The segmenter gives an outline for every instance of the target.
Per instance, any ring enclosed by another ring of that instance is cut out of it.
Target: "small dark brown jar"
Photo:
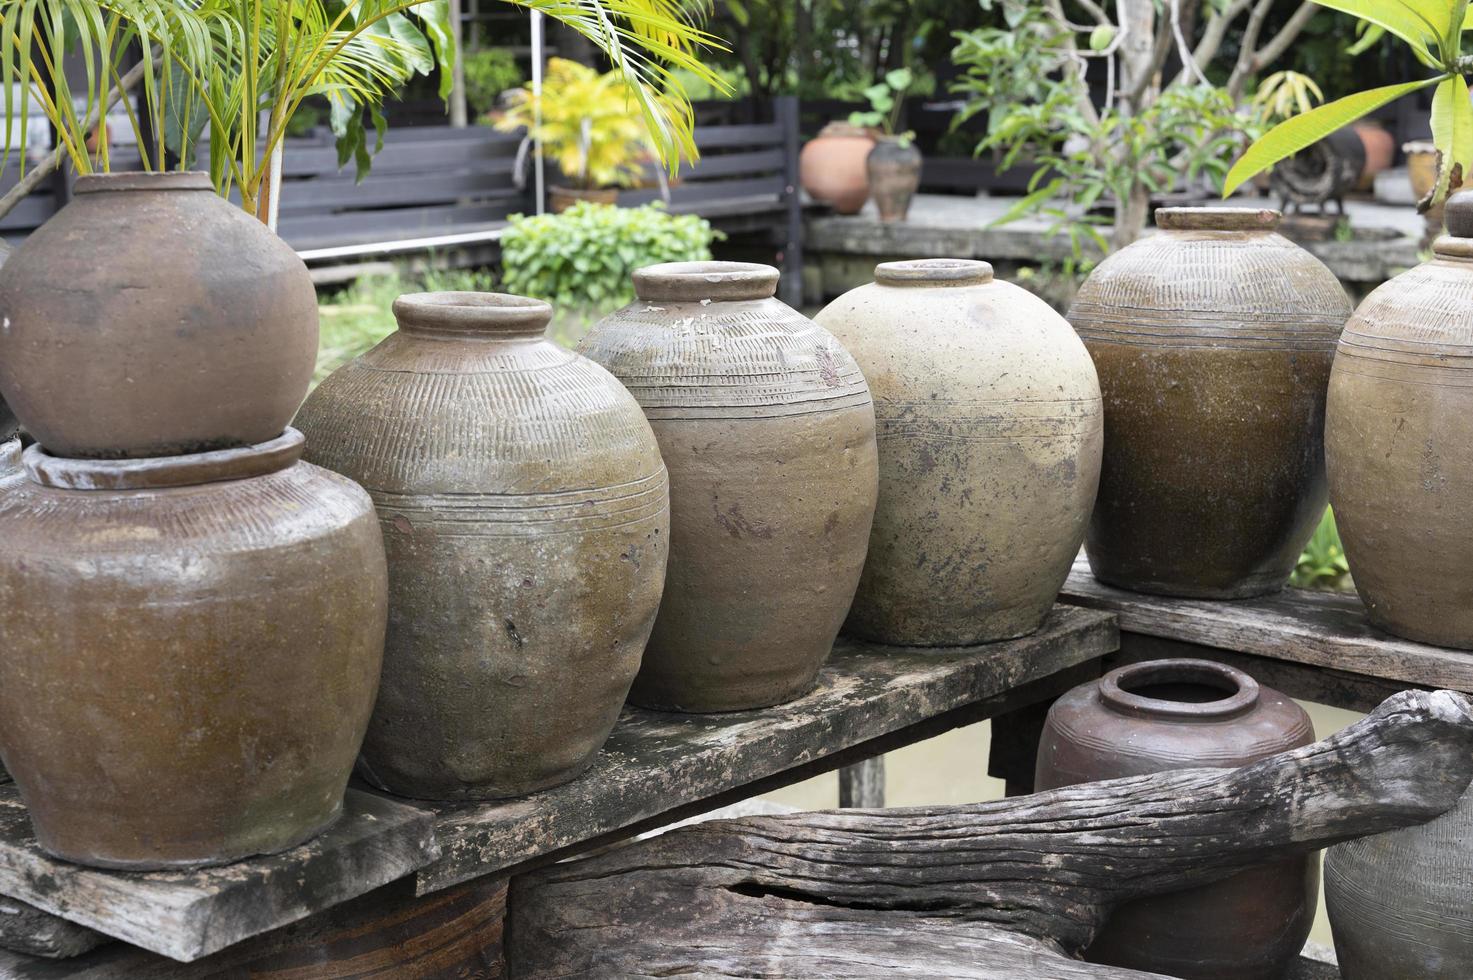
[[[631,700],[647,707],[696,712],[744,710],[793,700],[810,690],[855,596],[879,492],[875,418],[869,390],[856,362],[830,333],[775,298],[779,272],[771,266],[729,261],[658,264],[634,272],[637,301],[599,322],[579,350],[608,369],[635,395],[652,426],[670,475],[671,543],[666,590]]]
[[[25,454],[26,479],[9,484],[0,499],[0,747],[24,798],[41,847],[64,859],[108,868],[153,869],[218,864],[290,847],[319,833],[336,819],[377,691],[385,625],[387,583],[382,541],[368,495],[348,479],[299,461],[301,433],[289,430],[274,441],[243,449],[129,461],[62,460],[33,445]]]
[[[1237,767],[1314,741],[1311,719],[1291,698],[1258,684],[1245,673],[1216,662],[1184,659],[1147,662],[1121,667],[1064,695],[1050,710],[1039,747],[1036,781],[1039,790],[1168,770],[1198,767]],[[1272,980],[1281,976],[1301,950],[1312,926],[1318,887],[1318,858],[1300,858],[1248,870],[1212,885],[1119,905],[1085,956],[1090,961],[1193,980]]]
[[[1326,393],[1335,343],[1352,307],[1339,281],[1317,258],[1277,233],[1278,211],[1225,208],[1168,208],[1155,214],[1159,231],[1103,260],[1082,285],[1068,317],[1095,359],[1104,401],[1105,435],[1101,482],[1086,541],[1089,561],[1097,579],[1141,592],[1201,598],[1242,598],[1282,589],[1327,504],[1324,439]]]
[[[74,199],[13,251],[0,270],[0,391],[22,426],[54,455],[103,458],[150,457],[254,445],[276,438],[290,421],[311,382],[318,340],[317,299],[305,265],[289,246],[263,224],[217,195],[207,173],[174,172],[86,175],[77,179]]]
[[[592,762],[616,721],[640,664],[664,586],[670,522],[668,480],[654,435],[635,399],[604,368],[545,339],[551,309],[546,302],[505,294],[447,292],[400,296],[393,305],[400,329],[324,381],[304,404],[297,423],[309,437],[309,459],[361,482],[372,495],[382,524],[390,571],[390,616],[382,686],[363,751],[361,770],[372,782],[397,794],[432,799],[500,798],[528,794],[574,778]]]

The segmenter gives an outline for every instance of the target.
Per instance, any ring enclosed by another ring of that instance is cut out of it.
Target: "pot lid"
[[[1246,232],[1277,230],[1281,217],[1281,212],[1273,209],[1257,208],[1197,207],[1158,208],[1155,212],[1155,222],[1158,228],[1166,230]]]

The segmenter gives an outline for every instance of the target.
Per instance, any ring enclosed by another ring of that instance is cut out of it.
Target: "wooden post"
[[[885,806],[885,773],[883,756],[877,756],[842,768],[838,771],[839,787],[838,800],[840,808],[881,808]]]
[[[452,85],[449,102],[450,125],[455,128],[465,128],[468,124],[464,59],[466,52],[464,22],[461,0],[448,0],[449,10],[449,17],[455,49],[452,71]]]
[[[782,277],[779,289],[779,299],[797,309],[803,303],[803,221],[799,167],[800,140],[799,125],[799,104],[796,96],[777,96],[774,107],[775,120],[783,130],[786,217],[782,255]]]

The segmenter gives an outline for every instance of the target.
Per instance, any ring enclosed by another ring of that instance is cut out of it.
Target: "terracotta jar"
[[[1040,743],[1036,775],[1037,790],[1183,768],[1240,766],[1313,742],[1314,732],[1308,714],[1287,696],[1259,684],[1239,670],[1210,661],[1182,659],[1145,662],[1122,667],[1069,692],[1050,708]],[[1214,884],[1119,905],[1085,955],[1093,962],[1194,980],[1278,980],[1296,959],[1311,929],[1317,898],[1318,858],[1305,857],[1249,869]]]
[[[1100,388],[1090,356],[1067,323],[1044,302],[1016,285],[994,279],[989,263],[971,260],[933,259],[879,264],[874,283],[854,289],[828,305],[814,318],[852,353],[870,384],[875,403],[880,465],[880,493],[864,571],[845,631],[875,642],[920,646],[963,645],[1020,636],[1036,630],[1052,605],[1081,545],[1098,484],[1103,436]]]
[[[14,415],[0,393],[0,442],[10,439],[16,434],[18,426]],[[10,253],[10,246],[0,239],[0,268],[3,266]]]
[[[851,215],[859,213],[869,195],[867,159],[876,142],[866,129],[839,122],[834,122],[825,126],[818,136],[806,143],[800,154],[800,178],[803,189],[815,200],[830,205],[837,214]]]
[[[378,510],[389,561],[390,609],[383,680],[359,766],[368,780],[397,794],[435,799],[497,798],[525,794],[569,780],[587,768],[610,733],[640,662],[661,596],[669,537],[668,483],[655,438],[637,403],[606,370],[544,338],[552,310],[545,302],[502,294],[451,292],[403,295],[393,305],[400,329],[367,353],[332,374],[307,400],[296,423],[309,435],[309,458],[368,487]]]
[[[1450,197],[1446,209],[1449,234],[1436,240],[1433,259],[1393,278],[1370,293],[1351,317],[1338,346],[1330,382],[1325,438],[1332,504],[1354,580],[1373,624],[1413,640],[1473,649],[1473,573],[1467,566],[1473,544],[1473,370],[1473,190]]]
[[[1157,211],[1158,234],[1149,235],[1101,262],[1082,285],[1068,317],[1088,347],[1099,372],[1105,410],[1105,449],[1099,496],[1086,541],[1091,568],[1101,581],[1136,591],[1200,598],[1238,598],[1269,593],[1282,588],[1324,510],[1326,499],[1323,450],[1324,405],[1334,344],[1352,306],[1337,279],[1320,261],[1277,233],[1278,212],[1251,209],[1174,208]]]
[[[53,454],[74,457],[147,457],[253,445],[279,437],[305,395],[314,369],[318,338],[316,296],[306,268],[290,247],[255,219],[216,195],[206,173],[120,174],[79,177],[73,200],[16,248],[0,271],[0,303],[9,327],[0,333],[0,390],[23,426]]]
[[[650,419],[670,474],[671,524],[670,562],[665,594],[631,699],[643,706],[701,712],[749,709],[791,700],[809,691],[847,613],[863,566],[877,492],[875,422],[870,393],[856,363],[828,332],[774,298],[779,272],[770,266],[728,262],[689,262],[650,266],[634,272],[635,302],[597,324],[579,348],[627,385]]]
[[[1451,980],[1473,976],[1473,795],[1470,791],[1452,810],[1429,823],[1347,842],[1327,849],[1324,869],[1326,904],[1341,973],[1345,980]]]
[[[881,137],[866,158],[866,166],[869,191],[876,204],[881,222],[904,221],[920,183],[922,166],[922,155],[913,142],[904,142],[894,137]]]
[[[25,453],[26,476],[0,499],[0,749],[27,805],[40,846],[60,858],[104,868],[151,869],[220,864],[297,845],[335,821],[377,690],[386,614],[386,575],[381,537],[368,495],[345,478],[298,461],[304,440],[291,429],[272,442],[242,449],[132,461],[68,460],[31,446]]]

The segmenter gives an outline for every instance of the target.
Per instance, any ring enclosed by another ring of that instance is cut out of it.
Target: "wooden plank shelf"
[[[88,868],[51,857],[40,849],[14,783],[0,786],[0,893],[104,934],[181,961],[191,961],[250,937],[286,925],[400,878],[439,856],[431,814],[378,795],[349,789],[343,815],[328,831],[306,844],[275,855],[253,858],[223,867],[177,872],[127,873]]]
[[[1230,601],[1187,600],[1135,593],[1105,585],[1094,578],[1082,557],[1075,565],[1061,595],[1061,601],[1116,614],[1121,631],[1319,668],[1324,668],[1412,686],[1449,689],[1473,693],[1473,654],[1409,641],[1382,632],[1369,623],[1358,596],[1291,588],[1267,597]]]
[[[90,869],[48,857],[38,848],[15,786],[0,786],[0,894],[125,942],[185,963],[331,908],[404,876],[403,891],[423,895],[486,876],[502,877],[721,806],[1060,693],[1119,646],[1114,616],[1060,604],[1037,634],[986,646],[924,650],[884,647],[841,638],[813,693],[789,704],[750,712],[690,716],[629,708],[590,771],[566,785],[512,801],[452,804],[402,799],[359,788],[349,790],[346,816],[323,837],[281,854],[200,871],[139,874]],[[154,976],[150,969],[109,947],[70,961],[32,961],[38,977],[68,977],[110,962],[118,976]],[[33,947],[60,946],[48,915],[34,925]],[[177,976],[210,976],[210,961]]]
[[[710,715],[683,715],[628,709],[591,770],[574,782],[517,800],[474,804],[414,804],[437,809],[442,859],[417,871],[417,887],[421,895],[492,872],[516,871],[689,814],[688,806],[706,809],[885,751],[884,738],[898,735],[901,744],[929,736],[908,730],[931,723],[936,733],[1001,713],[1011,693],[1037,700],[1026,686],[1099,659],[1119,645],[1113,617],[1057,606],[1041,630],[1029,637],[985,646],[920,650],[878,646],[841,638],[812,693],[794,702],[756,711]]]

